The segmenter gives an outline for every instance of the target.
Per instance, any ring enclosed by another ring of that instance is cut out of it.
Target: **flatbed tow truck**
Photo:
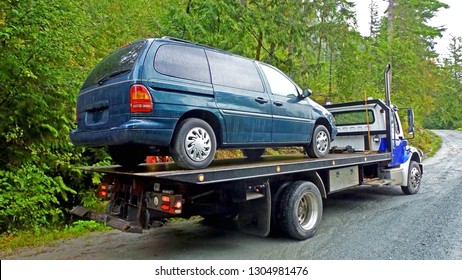
[[[141,233],[156,221],[171,217],[181,217],[202,216],[205,220],[216,221],[236,219],[239,229],[245,232],[261,236],[268,236],[271,231],[279,231],[292,238],[302,240],[312,237],[316,232],[321,222],[323,211],[323,199],[327,199],[329,194],[359,186],[400,186],[405,194],[414,194],[419,191],[421,177],[423,173],[422,153],[414,147],[409,146],[405,139],[397,108],[391,105],[388,80],[389,67],[385,73],[386,102],[378,99],[329,105],[324,106],[335,116],[339,132],[329,155],[319,159],[309,158],[301,153],[297,155],[267,156],[253,161],[243,158],[215,160],[209,168],[197,170],[180,170],[173,162],[146,164],[130,169],[119,166],[93,167],[81,167],[85,171],[105,173],[103,183],[100,187],[100,192],[110,199],[106,213],[96,213],[82,206],[76,207],[70,212],[74,215],[104,222],[113,227],[124,231]],[[407,109],[409,132],[413,134],[413,109]]]

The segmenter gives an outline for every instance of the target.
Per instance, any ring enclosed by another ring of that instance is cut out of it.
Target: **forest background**
[[[77,167],[88,165],[107,165],[112,161],[104,149],[91,149],[73,146],[69,139],[69,132],[75,128],[75,111],[76,97],[80,87],[93,66],[108,54],[118,48],[140,38],[170,36],[189,40],[266,62],[279,68],[291,76],[300,86],[314,90],[313,99],[321,103],[362,100],[366,97],[383,98],[383,72],[387,63],[393,64],[392,100],[397,106],[414,107],[418,129],[413,144],[429,153],[435,140],[428,129],[456,129],[462,126],[462,38],[453,36],[449,49],[450,56],[440,59],[434,49],[435,39],[441,36],[443,29],[428,24],[438,10],[450,8],[438,0],[389,0],[388,12],[379,15],[376,2],[370,1],[370,36],[361,36],[357,29],[353,3],[346,0],[172,0],[167,1],[157,0],[0,0],[0,232],[4,237],[23,231],[39,231],[44,228],[58,228],[70,224],[69,210],[75,205],[96,206],[99,201],[95,193],[95,185],[99,183],[99,174],[86,174]]]

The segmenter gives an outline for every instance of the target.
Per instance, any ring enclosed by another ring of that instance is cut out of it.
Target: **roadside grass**
[[[60,228],[44,229],[37,229],[33,231],[26,231],[9,234],[5,233],[0,236],[0,259],[14,254],[23,248],[40,247],[54,245],[59,240],[66,239],[70,239],[85,235],[91,232],[100,231],[107,231],[112,229],[104,224],[89,220],[80,220],[75,222],[71,225]]]
[[[424,152],[424,158],[426,158],[434,156],[437,151],[441,148],[442,143],[442,139],[436,134],[430,130],[423,129],[419,129],[416,131],[416,135],[414,139],[410,140],[411,145],[413,145]]]

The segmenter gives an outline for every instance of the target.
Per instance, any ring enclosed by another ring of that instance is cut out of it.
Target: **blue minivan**
[[[71,132],[70,137],[73,144],[91,147],[107,147],[114,161],[120,165],[133,167],[145,161],[147,155],[170,156],[181,168],[198,169],[207,167],[213,160],[217,149],[241,149],[247,158],[258,159],[267,147],[303,146],[310,157],[324,157],[329,153],[330,144],[337,132],[332,115],[324,108],[310,99],[311,90],[303,90],[282,72],[271,65],[191,42],[168,37],[139,40],[117,50],[100,62],[91,72],[83,84],[77,99],[77,128]]]

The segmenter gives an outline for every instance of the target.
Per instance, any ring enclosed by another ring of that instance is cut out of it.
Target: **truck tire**
[[[271,200],[272,198],[271,205],[272,205],[271,210],[271,228],[270,230],[272,235],[279,236],[283,234],[285,234],[284,233],[281,228],[280,221],[280,207],[284,207],[281,203],[282,194],[286,191],[284,190],[294,182],[291,181],[286,181],[282,183],[277,187],[273,187],[272,185],[271,192]]]
[[[109,146],[109,153],[111,157],[115,163],[125,167],[134,167],[145,161],[148,152],[146,147],[141,146],[129,145],[122,145],[118,146]]]
[[[280,227],[286,234],[295,239],[304,240],[313,236],[321,222],[323,210],[322,198],[319,190],[315,184],[307,181],[297,181],[286,188],[282,195],[279,207],[279,221]]]
[[[420,187],[421,179],[422,176],[420,167],[418,163],[414,161],[411,161],[409,166],[408,175],[408,182],[407,186],[401,186],[402,191],[406,194],[408,195],[415,194],[419,191]]]
[[[200,119],[194,118],[190,118],[182,121],[178,125],[171,144],[170,151],[171,155],[176,163],[178,165],[183,168],[190,169],[201,169],[206,167],[211,163],[214,158],[216,150],[216,139],[214,131],[208,123]]]
[[[330,134],[326,127],[323,125],[317,125],[314,130],[311,143],[306,147],[306,153],[309,157],[314,158],[320,158],[324,157],[328,155],[330,150]]]
[[[251,160],[256,160],[260,158],[263,154],[265,150],[266,149],[242,149],[242,154],[243,152],[244,156]]]

